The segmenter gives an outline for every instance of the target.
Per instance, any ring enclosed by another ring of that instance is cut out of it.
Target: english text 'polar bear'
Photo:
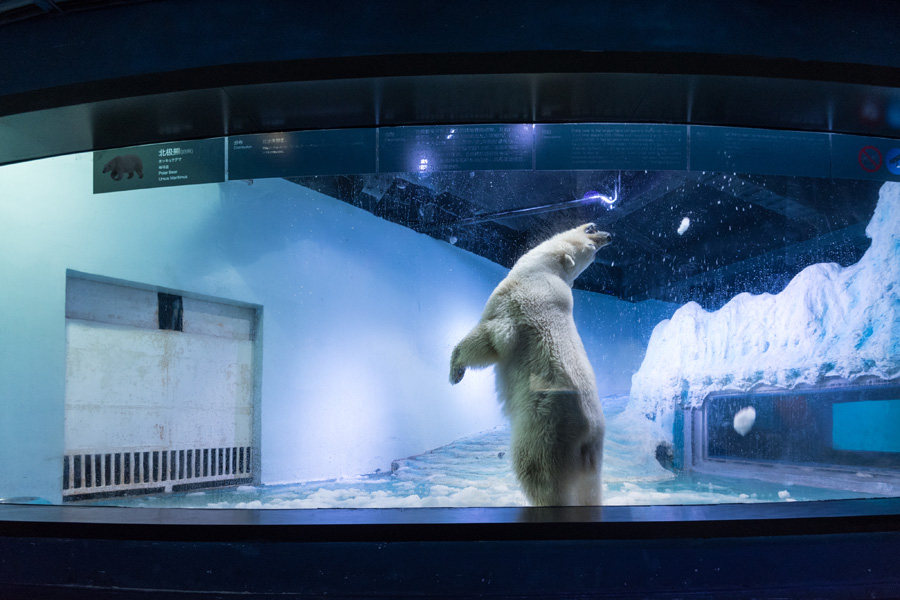
[[[520,258],[507,276],[490,295],[478,325],[452,350],[450,380],[454,384],[462,380],[467,368],[495,365],[498,393],[504,412],[511,421],[513,467],[527,497],[534,505],[599,505],[601,498],[600,474],[605,426],[594,373],[574,323],[572,286],[576,278],[593,262],[596,252],[610,242],[610,235],[589,223],[561,233],[540,244]]]

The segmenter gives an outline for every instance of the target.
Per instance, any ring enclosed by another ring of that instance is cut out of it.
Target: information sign
[[[305,131],[234,136],[228,138],[228,180],[282,177],[324,176],[376,172],[375,145],[376,134],[374,129]]]
[[[515,170],[531,170],[533,165],[533,125],[524,124],[512,125],[499,124],[435,127],[404,127],[381,129],[379,140],[379,171],[388,173],[395,172],[409,172],[428,173],[438,171]]]
[[[222,138],[175,142],[99,151],[94,152],[93,169],[93,193],[102,193],[142,189],[208,183],[224,182],[224,143]]]
[[[834,178],[865,179],[881,181],[900,181],[900,140],[887,138],[876,138],[839,134],[834,134],[832,142],[833,163],[832,168]]]
[[[692,126],[690,131],[691,163],[691,171],[733,172],[778,175],[790,175],[816,177],[830,177],[830,149],[828,135],[824,133],[735,128],[731,127]]]
[[[687,130],[685,126],[677,125],[642,124],[547,124],[535,126],[535,167],[539,170],[685,170],[687,166]]]

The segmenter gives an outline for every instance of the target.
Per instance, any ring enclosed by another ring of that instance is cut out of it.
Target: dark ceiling
[[[900,136],[900,27],[894,2],[869,3],[863,11],[847,4],[804,1],[787,3],[646,0],[636,6],[610,0],[578,0],[558,7],[535,1],[380,2],[346,0],[338,11],[329,6],[274,0],[144,0],[0,0],[0,164],[62,154],[163,142],[267,132],[429,124],[518,123],[680,123],[845,133],[890,137]]]
[[[850,180],[690,172],[528,171],[439,172],[428,176],[385,174],[290,179],[296,183],[326,193],[388,220],[451,243],[509,268],[529,247],[559,231],[591,220],[614,235],[613,244],[601,251],[596,262],[576,281],[576,288],[607,294],[633,301],[652,299],[681,303],[692,300],[712,310],[740,292],[777,293],[804,267],[817,262],[836,262],[845,266],[856,262],[870,244],[864,230],[873,212],[881,183]],[[603,202],[582,200],[588,191],[612,191],[621,175],[619,200],[609,208]],[[691,223],[681,235],[678,230],[685,216]]]
[[[224,0],[0,0],[0,165],[48,156],[169,141],[283,131],[475,123],[661,123],[840,133],[891,138],[900,136],[900,51],[896,2],[869,3],[864,11],[847,3],[798,2],[782,3],[648,0],[637,5],[611,1],[576,1],[557,6],[528,1],[394,2],[346,1],[340,10],[296,2]],[[615,234],[614,242],[579,280],[579,287],[628,299],[694,300],[711,309],[740,292],[778,291],[806,265],[826,261],[854,263],[869,244],[864,232],[876,200],[878,182],[691,172],[622,172],[620,198],[612,208],[582,200],[586,192],[612,189],[620,174],[607,171],[466,171],[415,175],[380,174],[309,178],[293,180],[509,267],[534,242],[575,224],[592,221]],[[681,236],[676,230],[686,216],[692,224]]]

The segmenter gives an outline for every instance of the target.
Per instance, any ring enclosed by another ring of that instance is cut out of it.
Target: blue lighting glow
[[[594,202],[599,200],[609,206],[613,205],[618,199],[618,193],[617,189],[612,197],[592,190],[585,193],[582,199],[585,202]]]
[[[599,201],[610,207],[616,203],[618,199],[619,192],[621,188],[621,172],[619,172],[615,184],[614,190],[612,195],[602,193],[595,190],[590,190],[585,192],[581,200],[584,203],[589,203]]]

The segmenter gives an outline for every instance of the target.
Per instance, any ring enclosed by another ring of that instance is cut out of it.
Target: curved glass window
[[[779,502],[900,495],[900,141],[835,134],[656,124],[500,124],[290,132],[177,142],[72,155],[0,167],[0,313],[1,448],[0,497],[3,501],[201,508],[360,508],[525,506],[536,501],[523,489],[520,442],[528,436],[551,435],[564,448],[573,430],[553,426],[572,397],[544,380],[531,386],[533,406],[515,406],[501,378],[520,366],[469,368],[456,386],[449,381],[453,349],[478,324],[491,293],[525,253],[556,234],[587,223],[612,237],[573,281],[573,324],[594,374],[574,390],[603,409],[600,501],[605,505]],[[532,323],[515,351],[540,353],[557,344]],[[562,481],[580,457],[531,462]],[[540,432],[520,430],[511,415],[533,410]],[[580,351],[566,328],[573,350],[554,355],[562,372]],[[549,303],[541,290],[522,286],[526,298]],[[567,252],[556,250],[548,265],[565,265]]]

